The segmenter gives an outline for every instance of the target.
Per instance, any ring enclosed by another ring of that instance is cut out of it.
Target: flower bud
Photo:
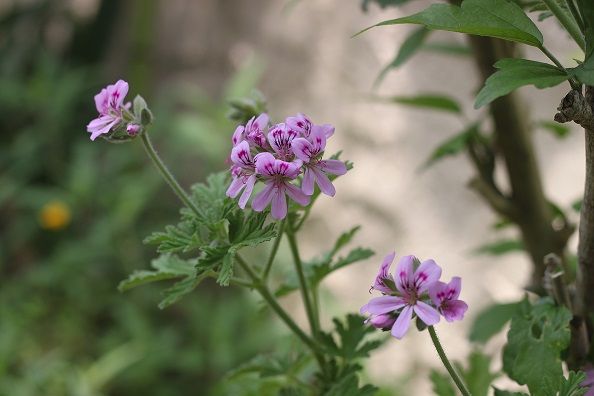
[[[129,123],[126,128],[128,135],[132,136],[136,136],[140,132],[142,127],[140,125],[133,123]]]
[[[369,323],[374,327],[378,329],[384,330],[388,330],[393,326],[396,319],[396,318],[389,314],[382,314],[373,317],[369,319]]]

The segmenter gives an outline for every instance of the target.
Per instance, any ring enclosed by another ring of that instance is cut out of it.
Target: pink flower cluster
[[[455,320],[462,320],[469,306],[463,301],[458,299],[461,291],[461,277],[453,277],[448,284],[439,281],[442,270],[432,259],[421,262],[413,256],[403,256],[398,264],[394,275],[390,274],[390,267],[395,257],[395,253],[391,253],[384,258],[372,288],[384,294],[372,299],[361,308],[361,314],[369,313],[367,321],[376,328],[387,330],[391,329],[391,334],[396,338],[401,339],[406,333],[415,314],[426,326],[431,326],[439,322],[442,315],[449,323]]]
[[[309,118],[302,114],[287,118],[284,123],[269,126],[269,116],[264,113],[251,119],[245,124],[237,127],[232,138],[233,146],[230,157],[232,165],[230,170],[233,178],[226,195],[234,199],[241,193],[238,204],[243,209],[246,205],[257,181],[264,182],[264,188],[255,196],[251,207],[256,211],[262,211],[271,204],[271,215],[276,219],[283,219],[287,213],[287,203],[286,196],[303,206],[308,205],[316,183],[323,194],[335,196],[335,189],[327,174],[342,175],[348,170],[343,162],[335,159],[322,159],[327,139],[333,135],[334,127],[328,124],[318,125],[312,123]]]
[[[129,90],[129,86],[127,82],[123,80],[118,80],[115,84],[109,85],[101,90],[94,98],[96,107],[99,114],[97,118],[91,121],[87,126],[87,131],[91,134],[90,139],[94,141],[97,137],[108,134],[121,126],[125,125],[128,136],[135,136],[140,132],[141,126],[137,123],[131,122],[134,117],[130,112],[131,102],[124,103],[125,98]]]

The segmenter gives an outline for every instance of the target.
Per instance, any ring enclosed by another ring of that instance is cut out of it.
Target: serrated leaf
[[[465,0],[460,7],[454,5],[440,4],[433,4],[428,8],[414,15],[385,21],[372,26],[360,32],[359,34],[373,27],[400,24],[419,24],[434,30],[444,30],[475,35],[494,37],[506,40],[514,41],[537,47],[543,45],[543,36],[536,26],[518,5],[506,0]]]
[[[461,114],[461,108],[457,101],[447,96],[441,95],[427,94],[409,97],[397,96],[388,98],[389,101],[394,103],[416,108],[427,109],[449,112],[457,114]]]
[[[409,34],[400,47],[395,57],[379,74],[374,83],[374,87],[377,87],[383,80],[388,72],[398,68],[415,55],[422,46],[430,31],[424,27],[419,28],[414,30]]]
[[[519,303],[510,303],[506,304],[494,304],[484,309],[478,314],[471,327],[469,336],[469,340],[473,342],[485,343],[490,340],[493,336],[501,331],[507,322],[509,322],[519,307]]]
[[[542,128],[553,133],[557,138],[564,138],[568,136],[571,129],[567,126],[556,122],[550,121],[540,121],[537,125]]]
[[[432,389],[435,395],[440,396],[457,396],[454,386],[450,377],[435,370],[431,370],[430,378],[432,385]]]
[[[467,148],[469,143],[479,134],[478,124],[473,124],[466,128],[466,129],[441,143],[438,147],[434,149],[432,153],[423,166],[423,168],[426,168],[445,158],[456,155]]]
[[[252,373],[258,373],[261,378],[280,376],[286,376],[295,375],[301,371],[307,363],[312,359],[308,353],[302,352],[286,354],[282,356],[266,355],[258,355],[247,362],[232,370],[226,374],[226,378],[231,380],[244,375]]]
[[[563,378],[561,386],[559,392],[559,396],[581,396],[585,395],[589,391],[588,387],[582,387],[581,384],[586,378],[585,373],[581,372],[577,373],[570,371],[567,379]]]
[[[510,253],[522,251],[524,250],[524,245],[522,241],[517,239],[505,239],[483,245],[475,249],[474,252],[476,254],[480,254],[498,256],[504,255]]]
[[[356,359],[368,357],[370,351],[377,348],[383,343],[379,340],[369,341],[364,340],[367,335],[375,332],[373,328],[365,324],[365,318],[359,315],[353,314],[348,314],[344,322],[334,317],[333,322],[335,327],[333,332],[336,336],[337,340],[329,333],[323,333],[321,338],[328,353],[337,356],[349,361]]]
[[[179,301],[183,297],[193,291],[203,280],[209,276],[208,272],[204,272],[199,274],[197,273],[193,276],[189,276],[180,281],[176,283],[171,287],[163,291],[164,298],[158,305],[159,309],[163,309]]]
[[[578,79],[582,83],[586,85],[590,85],[590,86],[594,85],[594,53],[587,58],[581,64],[574,68],[567,69],[570,75]]]
[[[141,285],[157,281],[185,277],[193,277],[196,272],[195,266],[196,260],[184,260],[174,255],[165,254],[160,256],[156,259],[152,260],[151,265],[156,271],[136,271],[129,276],[126,280],[121,281],[117,288],[121,291],[125,291]]]
[[[545,63],[522,59],[516,59],[510,58],[498,61],[493,67],[499,69],[486,80],[485,85],[477,95],[474,107],[478,109],[483,106],[502,96],[504,96],[522,86],[533,85],[537,88],[541,89],[555,86],[567,80],[569,77],[566,73],[555,66]]]
[[[522,385],[527,385],[532,396],[547,396],[555,393],[561,386],[563,377],[562,362],[560,356],[561,352],[569,345],[570,337],[569,323],[573,316],[565,307],[557,306],[548,298],[543,298],[534,305],[525,300],[520,304],[518,311],[512,319],[511,325],[508,335],[508,342],[504,349],[503,358],[503,369],[512,379]]]

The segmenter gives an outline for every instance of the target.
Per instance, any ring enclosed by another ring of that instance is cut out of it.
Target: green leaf
[[[499,389],[494,387],[494,396],[530,396],[526,394],[519,392],[511,392]]]
[[[123,292],[138,286],[149,283],[162,280],[173,279],[183,277],[193,277],[196,271],[195,266],[196,260],[184,260],[174,255],[164,254],[151,261],[151,265],[156,271],[136,271],[118,285],[118,289]]]
[[[582,83],[586,85],[590,85],[590,86],[594,85],[594,54],[592,54],[582,63],[576,67],[567,69],[570,75],[578,79]]]
[[[353,314],[348,314],[344,322],[334,318],[333,322],[335,326],[334,332],[339,340],[337,343],[331,333],[322,333],[321,340],[328,353],[342,358],[347,361],[351,361],[355,359],[369,357],[369,352],[377,348],[383,343],[379,340],[363,341],[367,335],[375,332],[374,328],[365,324],[365,318],[359,315]]]
[[[575,212],[580,213],[582,205],[583,200],[584,199],[580,198],[576,200],[570,205]]]
[[[510,321],[513,316],[518,309],[520,303],[509,303],[507,304],[494,304],[484,309],[478,314],[471,327],[469,337],[470,341],[474,342],[485,343],[489,341],[494,335],[500,332],[508,321]]]
[[[543,36],[536,26],[518,5],[506,0],[465,0],[460,7],[452,5],[440,4],[434,4],[419,13],[406,17],[384,21],[362,31],[359,34],[373,27],[400,24],[419,24],[434,30],[444,30],[475,35],[494,37],[506,40],[514,41],[537,47],[543,45]]]
[[[563,378],[561,386],[559,392],[559,396],[584,396],[589,389],[586,387],[582,387],[581,384],[586,378],[585,373],[581,372],[577,373],[570,371],[567,379]]]
[[[457,396],[452,379],[447,375],[439,372],[435,370],[431,370],[430,378],[432,385],[432,389],[435,395],[440,396]]]
[[[586,59],[591,58],[594,53],[594,3],[590,0],[576,0],[579,11],[582,16],[584,23],[585,30],[586,52]]]
[[[573,315],[564,307],[556,306],[550,298],[543,298],[534,305],[525,300],[520,304],[518,311],[512,319],[511,325],[508,335],[508,342],[504,349],[503,356],[503,369],[511,378],[522,385],[527,385],[532,396],[546,396],[554,394],[561,386],[563,377],[562,362],[560,356],[562,351],[569,345],[570,337],[569,323]]]
[[[483,245],[475,249],[474,252],[476,254],[480,254],[498,256],[504,255],[510,253],[516,252],[524,250],[524,245],[522,241],[517,239],[505,239]]]
[[[359,380],[356,374],[352,374],[345,377],[337,383],[332,386],[323,396],[371,396],[375,395],[378,389],[371,385],[365,385],[360,388],[359,385]]]
[[[266,355],[258,355],[245,363],[227,373],[225,377],[229,380],[233,380],[241,376],[252,373],[257,373],[262,378],[278,376],[296,376],[307,364],[311,359],[310,354],[303,352],[291,353],[282,356]]]
[[[556,122],[550,121],[540,121],[537,125],[542,128],[547,130],[551,132],[558,138],[564,138],[568,136],[571,129],[567,126]]]
[[[461,44],[455,43],[442,43],[436,42],[434,43],[427,43],[422,46],[422,50],[426,51],[439,53],[448,55],[461,56],[468,56],[472,55],[472,50],[469,46]]]
[[[466,149],[468,145],[479,133],[478,124],[472,124],[466,129],[441,143],[432,153],[423,166],[423,168],[426,168],[445,158],[455,155]]]
[[[494,67],[499,69],[486,80],[485,85],[477,95],[475,103],[475,108],[479,108],[502,96],[506,95],[518,88],[527,85],[533,85],[537,88],[541,89],[555,86],[567,80],[569,77],[565,72],[550,64],[522,59],[511,59],[503,59],[495,63]]]
[[[447,96],[439,95],[426,94],[417,96],[409,97],[396,96],[388,98],[389,101],[395,103],[416,108],[427,109],[442,111],[458,114],[462,112],[459,104],[453,99]]]
[[[401,66],[413,56],[422,46],[430,31],[424,27],[420,27],[420,28],[413,30],[409,36],[404,41],[400,47],[395,57],[379,74],[374,83],[374,87],[377,87],[383,80],[388,72]]]
[[[498,375],[490,371],[491,357],[488,356],[478,351],[473,351],[468,358],[468,368],[465,370],[461,370],[468,389],[473,396],[487,396],[491,383]]]

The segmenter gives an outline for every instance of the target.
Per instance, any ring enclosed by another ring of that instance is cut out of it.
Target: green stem
[[[452,365],[448,359],[435,331],[434,326],[429,326],[428,330],[436,350],[443,364],[463,396],[471,396],[471,394],[464,383],[461,378]]]
[[[270,292],[266,285],[262,283],[258,276],[250,266],[241,256],[237,255],[236,259],[239,264],[253,282],[252,286],[256,289],[271,308],[279,317],[295,334],[304,344],[310,348],[321,367],[324,367],[323,353],[315,341],[310,338],[291,318],[283,308],[278,303],[275,298]]]
[[[585,41],[577,22],[566,12],[565,12],[557,2],[557,0],[543,0],[543,1],[567,31],[572,37],[581,49],[585,51]]]
[[[153,146],[149,137],[148,132],[145,131],[141,136],[144,147],[149,157],[162,176],[185,206],[186,206],[200,216],[200,212],[196,205],[191,201],[187,194],[177,181],[170,171],[168,169],[159,156]]]
[[[293,230],[292,225],[289,221],[288,225],[288,229],[286,233],[289,243],[290,249],[292,254],[296,272],[298,276],[302,298],[310,326],[313,337],[316,339],[318,335],[319,329],[317,318],[314,311],[310,296],[306,279],[304,274],[303,265],[299,255],[299,251],[296,239]]]
[[[566,0],[566,4],[578,26],[583,33],[585,30],[584,22],[580,13],[576,7],[576,6],[573,0]]]
[[[569,73],[556,57],[543,45],[538,48],[543,52],[543,54],[546,56],[560,69],[569,75]],[[572,88],[573,89],[580,90],[580,83],[576,80],[573,78],[569,78],[569,82]]]
[[[268,278],[271,269],[279,247],[283,234],[285,222],[284,218],[280,223],[278,227],[278,234],[274,242],[265,268],[263,272],[262,277],[263,281],[266,282]]]

